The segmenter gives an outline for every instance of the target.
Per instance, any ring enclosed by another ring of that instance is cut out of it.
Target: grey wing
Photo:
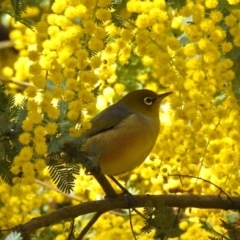
[[[112,105],[101,112],[91,120],[92,125],[91,129],[87,130],[84,135],[87,137],[90,137],[98,134],[102,132],[108,131],[112,129],[118,125],[121,122],[133,113],[130,109],[127,108],[123,105],[118,103]]]

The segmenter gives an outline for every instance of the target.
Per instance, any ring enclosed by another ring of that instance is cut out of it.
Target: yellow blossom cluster
[[[111,0],[55,0],[51,8],[51,13],[45,13],[37,24],[35,33],[17,24],[10,34],[21,54],[14,66],[14,71],[3,70],[10,77],[14,76],[19,80],[30,80],[34,84],[26,89],[25,93],[29,100],[27,104],[27,117],[22,123],[23,132],[19,135],[19,141],[23,146],[19,153],[14,159],[11,171],[16,175],[22,173],[23,177],[15,178],[13,182],[25,184],[33,183],[36,172],[42,173],[46,165],[44,156],[48,151],[46,135],[55,136],[59,130],[57,120],[61,114],[56,102],[63,98],[67,104],[66,118],[77,124],[68,129],[71,136],[78,137],[90,126],[88,122],[90,117],[96,114],[96,109],[101,110],[114,102],[133,86],[150,89],[159,92],[163,86],[175,93],[163,105],[161,111],[161,128],[158,140],[152,153],[144,163],[127,176],[119,177],[132,193],[171,194],[219,194],[220,188],[230,195],[239,195],[240,143],[240,124],[238,120],[239,110],[238,102],[234,93],[232,83],[235,78],[235,64],[233,56],[240,46],[240,9],[232,7],[224,11],[219,10],[219,0],[193,1],[187,0],[184,6],[173,9],[167,1],[161,0],[146,1],[130,0],[117,11],[125,26],[121,28],[113,22],[116,18],[114,10],[110,7]],[[90,234],[95,234],[91,239],[103,238],[107,240],[117,237],[121,239],[131,238],[131,230],[126,219],[127,213],[121,214],[112,212],[103,215]],[[202,231],[199,222],[200,218],[206,219],[214,226],[220,225],[221,211],[186,209],[184,213],[188,220],[180,221],[179,226],[185,232],[180,239],[189,239],[193,236],[204,239],[209,235]],[[103,198],[103,192],[91,176],[85,176],[82,170],[76,181],[74,196],[84,201]],[[33,209],[46,203],[46,192],[39,194],[38,203],[28,206],[26,218],[19,217],[23,210],[16,214],[16,220],[9,216],[9,224],[5,227],[12,226],[30,218]],[[133,216],[134,229],[138,235],[143,222],[140,218]],[[2,203],[9,197],[10,188],[0,189]],[[63,196],[57,197],[50,190],[48,195],[61,204],[66,200]],[[16,200],[14,196],[3,209],[4,214],[14,205]],[[96,100],[92,90],[101,82],[100,93]],[[59,231],[59,239],[65,238],[60,233],[64,226],[60,224],[55,226],[54,231]],[[31,196],[30,191],[38,190],[34,185],[28,187],[25,194]],[[239,1],[228,0],[228,4],[235,6]],[[138,239],[149,239],[149,235],[141,235]],[[39,174],[44,180],[49,181],[49,176]],[[78,221],[84,224],[86,219],[82,216]],[[45,115],[50,122],[42,122]],[[134,79],[122,79],[121,75]],[[26,203],[22,201],[22,207],[26,208]],[[38,157],[32,162],[33,154]],[[29,45],[26,51],[26,41]],[[224,231],[219,226],[218,231]]]

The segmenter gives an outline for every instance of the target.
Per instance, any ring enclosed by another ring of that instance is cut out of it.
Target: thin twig
[[[3,49],[10,48],[14,46],[14,43],[12,41],[8,40],[4,41],[1,41],[0,44],[0,50]]]
[[[182,177],[191,178],[197,179],[210,184],[216,187],[220,191],[218,196],[222,195],[221,194],[221,193],[225,194],[229,201],[232,202],[233,206],[235,204],[231,198],[223,189],[212,182],[208,180],[204,179],[203,178],[189,175],[173,174],[167,174],[170,176],[179,177],[180,181],[183,187],[183,183],[181,179]]]
[[[134,239],[137,240],[133,227],[132,218],[131,209],[130,208],[128,209],[129,213],[129,218],[131,231]]]
[[[74,217],[71,221],[70,230],[67,240],[69,240],[73,239],[74,235],[74,219],[75,221]]]
[[[91,176],[92,174],[94,178],[95,178],[102,188],[106,195],[106,198],[114,198],[118,196],[118,195],[104,174],[99,170],[96,171],[91,171]]]
[[[28,238],[30,234],[34,233],[37,229],[50,226],[64,220],[77,217],[83,215],[91,213],[101,212],[107,212],[116,209],[129,209],[129,199],[125,196],[118,195],[118,197],[114,198],[101,200],[90,202],[85,202],[72,206],[64,207],[53,212],[31,219],[30,221],[12,229],[13,231],[17,231],[21,233],[24,239]],[[240,197],[231,197],[234,204],[226,197],[221,197],[213,195],[171,195],[163,194],[161,195],[139,195],[133,196],[136,206],[134,207],[144,207],[148,201],[152,201],[153,206],[157,206],[159,202],[163,202],[165,206],[172,207],[184,208],[191,207],[205,209],[240,210]]]
[[[94,215],[88,223],[83,229],[79,235],[75,240],[82,240],[83,238],[90,229],[95,223],[98,219],[103,213],[104,212],[98,212],[94,214]]]
[[[118,182],[114,176],[109,176],[110,179],[122,190],[124,194],[130,194],[128,190],[123,186],[119,183],[119,180]]]
[[[123,186],[114,178],[116,177],[110,176],[109,176],[112,181],[122,190],[125,195],[126,193],[128,197],[133,195]],[[132,206],[131,206],[134,212],[136,213],[144,219],[146,220],[146,218],[142,213]]]
[[[12,83],[18,85],[22,87],[25,87],[34,86],[34,85],[28,82],[23,82],[15,80],[1,76],[0,77],[0,81],[4,83]]]
[[[67,194],[54,187],[47,183],[41,181],[37,179],[33,180],[35,181],[35,183],[39,184],[54,191],[59,193],[65,196],[70,199],[77,201],[78,201],[79,203],[84,202],[78,198],[75,197],[70,195],[71,194]]]

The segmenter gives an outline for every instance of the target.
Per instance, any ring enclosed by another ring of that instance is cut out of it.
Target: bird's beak
[[[163,100],[164,98],[173,93],[174,92],[166,92],[168,93],[159,94],[157,98],[158,103],[159,102]]]

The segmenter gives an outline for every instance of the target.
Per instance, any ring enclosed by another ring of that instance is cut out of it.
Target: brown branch
[[[96,201],[81,203],[77,205],[63,208],[51,213],[47,214],[43,216],[31,219],[30,221],[13,229],[15,231],[20,232],[25,239],[31,234],[35,232],[38,228],[46,227],[58,223],[63,220],[72,219],[77,217],[83,215],[90,213],[98,213],[110,211],[116,209],[129,209],[129,197],[120,195],[115,198],[112,198]],[[171,207],[185,208],[190,207],[206,209],[212,209],[235,210],[240,210],[240,197],[231,197],[231,202],[227,197],[223,197],[214,195],[206,195],[204,196],[192,195],[132,195],[135,202],[135,207],[138,208],[144,207],[149,200],[152,202],[153,206],[157,206],[158,202],[163,202],[166,206]]]
[[[0,44],[0,50],[3,49],[10,48],[14,46],[14,43],[12,41],[8,40],[4,41],[1,41]]]
[[[230,196],[220,187],[209,180],[199,177],[190,175],[174,174],[167,174],[170,176],[176,176],[174,177],[178,176],[180,181],[183,187],[183,183],[181,179],[182,178],[192,178],[203,181],[203,182],[210,183],[208,184],[212,185],[218,189],[219,189],[219,193],[218,195],[219,197],[222,193],[225,194],[229,201],[232,201]],[[234,204],[234,202],[231,203]]]
[[[63,192],[47,183],[39,180],[37,179],[35,179],[34,182],[42,186],[50,189],[63,195],[68,198],[72,200],[74,200],[78,202],[82,202],[82,200],[76,197],[69,194]]]
[[[106,195],[106,198],[114,198],[118,196],[118,195],[115,191],[110,183],[106,177],[100,170],[100,169],[96,171],[91,171],[91,175],[93,175],[93,176],[97,181],[102,188]]]
[[[96,222],[103,213],[99,212],[95,213],[95,214],[84,228],[79,235],[75,240],[82,240],[83,238],[86,234]]]
[[[99,167],[98,169],[93,169],[90,171],[91,173],[97,181],[102,188],[106,195],[106,198],[116,198],[118,195],[115,191],[110,183],[106,177],[101,171]],[[83,229],[79,235],[76,239],[77,240],[81,240],[91,228],[95,223],[98,219],[104,212],[96,212],[95,214],[88,223]]]
[[[34,85],[28,82],[23,82],[15,80],[1,76],[0,77],[0,81],[4,83],[12,83],[18,85],[22,87],[25,87],[34,86]]]

